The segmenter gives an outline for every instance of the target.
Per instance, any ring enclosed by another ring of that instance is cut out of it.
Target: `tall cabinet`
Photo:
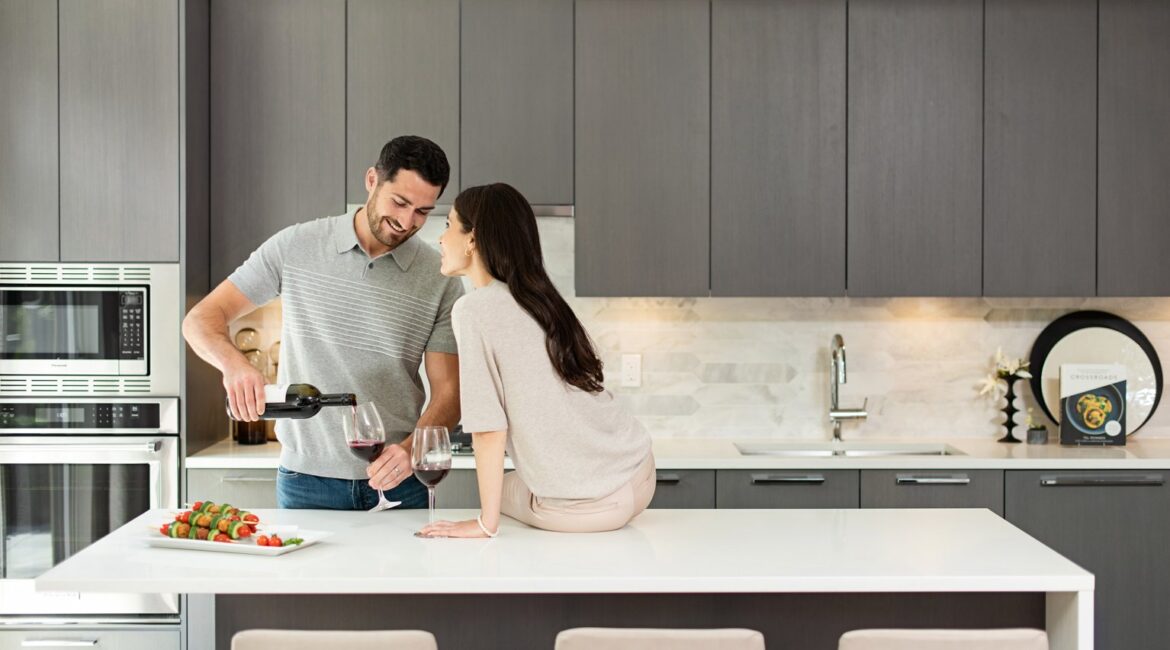
[[[709,287],[710,43],[710,10],[708,0],[578,0],[576,5],[575,58],[575,187],[576,194],[575,249],[576,289],[580,296],[705,296]]]
[[[981,294],[981,236],[983,0],[851,0],[849,5],[848,100],[848,293],[852,296],[976,296]]]
[[[845,294],[845,190],[846,0],[803,0],[776,2],[749,0],[714,0],[712,5],[711,136],[711,294],[718,296],[837,296]]]
[[[58,95],[57,4],[38,0],[0,0],[0,97],[4,98],[0,103],[0,232],[0,261],[58,260]]]
[[[1170,185],[1167,180],[1170,161],[1170,77],[1170,3],[1159,0],[1100,0],[1100,93],[1098,190],[1099,194],[1097,234],[1098,291],[1101,296],[1170,296]]]
[[[210,97],[211,285],[215,285],[228,276],[258,245],[282,227],[322,216],[340,214],[345,210],[345,0],[213,0],[210,10]]]
[[[345,198],[350,203],[365,203],[368,197],[363,181],[364,173],[375,164],[382,146],[394,136],[412,134],[427,137],[443,148],[451,167],[450,181],[439,202],[450,204],[460,187],[459,122],[459,37],[460,21],[458,0],[348,0],[344,37],[338,35],[336,43],[344,40],[344,94],[333,94],[328,98],[339,103],[344,96]]]

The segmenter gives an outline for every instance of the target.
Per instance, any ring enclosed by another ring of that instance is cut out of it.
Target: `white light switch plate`
[[[641,387],[641,354],[623,354],[621,358],[621,387]]]

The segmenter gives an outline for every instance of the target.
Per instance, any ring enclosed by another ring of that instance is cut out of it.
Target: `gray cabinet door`
[[[467,508],[476,509],[480,508],[477,475],[475,469],[456,469],[450,471],[446,477],[436,486],[436,508],[450,509],[455,508]]]
[[[85,647],[112,648],[120,650],[179,650],[182,646],[181,633],[177,625],[165,630],[101,628],[86,629],[82,627],[72,626],[66,629],[16,629],[0,631],[0,650],[22,650],[32,647],[63,648],[68,647]]]
[[[1099,648],[1123,648],[1127,650],[1163,650],[1170,635],[1170,617],[1166,617],[1166,603],[1170,601],[1170,485],[1165,484],[1166,472],[1104,471],[1085,473],[1029,471],[1007,471],[1005,478],[1005,519],[1095,575],[1095,647]]]
[[[500,181],[513,185],[533,204],[563,205],[573,203],[573,0],[478,0],[463,4],[460,64],[460,134],[461,188]]]
[[[1170,84],[1165,82],[1170,76],[1170,3],[1157,0],[1100,0],[1098,224],[1097,232],[1098,296],[1165,296],[1170,294],[1170,192],[1166,181],[1170,165]]]
[[[260,244],[282,227],[345,211],[345,0],[213,0],[211,7],[211,285],[217,285]]]
[[[916,470],[861,470],[860,504],[862,508],[987,508],[999,515],[1003,516],[1003,470],[928,471]]]
[[[576,293],[580,296],[706,296],[709,288],[710,35],[709,4],[706,0],[579,0],[576,5],[575,51],[575,253]]]
[[[979,0],[852,0],[849,7],[848,96],[848,247],[847,288],[850,296],[976,296],[981,294],[981,234],[983,1]]]
[[[0,233],[0,259],[7,261],[57,261],[59,257],[58,242],[59,219],[58,186],[58,97],[57,4],[38,0],[0,0],[0,94],[4,99],[0,103]]]
[[[990,296],[1091,296],[1096,294],[1096,87],[1097,0],[988,0],[986,6],[983,294]]]
[[[855,470],[811,470],[805,471],[759,470],[718,470],[716,480],[716,503],[719,508],[859,508],[859,473]]]
[[[459,186],[459,0],[349,0],[344,41],[346,55],[344,100],[346,108],[345,159],[346,200],[351,203],[365,203],[368,197],[364,184],[364,173],[375,164],[384,144],[398,135],[420,135],[437,143],[445,152],[451,167],[451,177],[440,203],[451,204]],[[340,103],[340,94],[330,98]]]
[[[177,262],[179,258],[179,157],[178,0],[59,0],[60,163],[60,256],[62,261],[122,261]]]
[[[191,503],[198,500],[229,504],[245,509],[273,508],[277,507],[276,498],[276,489],[277,469],[219,469],[193,468],[187,470],[187,481],[186,502]]]
[[[709,509],[716,507],[715,488],[715,470],[670,470],[658,469],[656,473],[656,489],[649,508],[677,509]]]
[[[808,0],[772,2],[753,0],[715,0],[712,7],[711,152],[711,294],[718,296],[837,296],[845,294],[845,123],[846,5],[844,0]]]

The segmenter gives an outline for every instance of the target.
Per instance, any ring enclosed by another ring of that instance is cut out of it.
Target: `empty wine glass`
[[[383,424],[374,404],[369,401],[352,408],[351,413],[345,415],[342,419],[348,446],[351,452],[368,463],[373,462],[383,450],[386,442]],[[402,502],[392,502],[387,499],[382,490],[378,488],[379,502],[369,512],[377,512],[397,506]]]
[[[435,520],[435,486],[450,472],[452,459],[450,442],[447,428],[443,426],[424,426],[415,429],[413,439],[411,454],[411,465],[415,476],[428,490],[429,523],[433,524]],[[416,532],[416,536],[423,536]]]

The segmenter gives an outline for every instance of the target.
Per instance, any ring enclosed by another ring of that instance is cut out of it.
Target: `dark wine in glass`
[[[350,451],[357,456],[368,463],[372,462],[381,452],[385,445],[385,441],[365,440],[353,440],[348,443]]]
[[[426,466],[420,466],[413,469],[416,478],[424,485],[429,488],[435,487],[450,471],[450,467],[434,466],[436,467]]]
[[[435,519],[435,487],[450,471],[452,459],[448,430],[443,426],[423,426],[415,429],[412,439],[411,460],[412,469],[415,476],[428,490],[428,500],[429,520],[432,525]],[[421,536],[418,532],[415,536]]]

